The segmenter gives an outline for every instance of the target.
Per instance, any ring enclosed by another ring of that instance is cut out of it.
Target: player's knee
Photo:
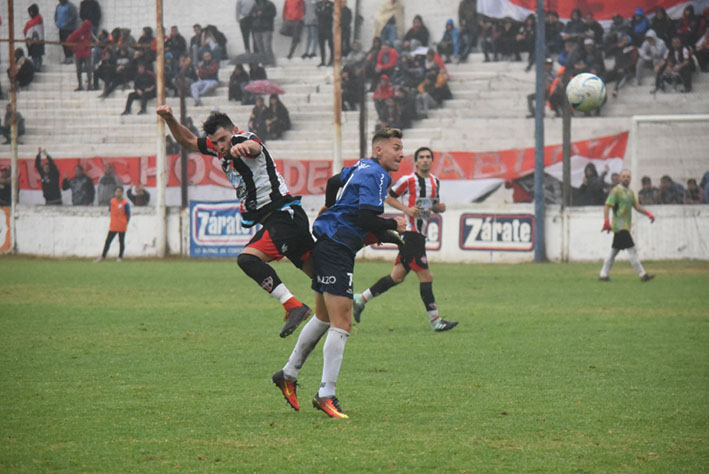
[[[261,263],[261,260],[256,256],[250,254],[246,254],[242,253],[237,258],[237,263],[242,270],[248,273],[248,270]]]
[[[406,276],[406,273],[400,274],[396,273],[391,275],[390,276],[390,277],[395,285],[399,284],[403,282]]]

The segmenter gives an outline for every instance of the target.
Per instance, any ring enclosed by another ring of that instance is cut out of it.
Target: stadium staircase
[[[25,116],[26,132],[19,147],[19,157],[34,157],[39,146],[47,148],[54,157],[145,156],[155,154],[155,118],[154,114],[136,115],[139,105],[134,102],[133,115],[121,116],[129,89],[119,89],[106,99],[100,99],[98,91],[75,91],[76,79],[73,65],[48,64],[29,87],[18,94],[18,110]],[[523,62],[482,62],[482,54],[472,54],[467,63],[447,66],[451,77],[450,86],[454,97],[441,108],[430,112],[428,119],[416,121],[413,127],[405,131],[405,146],[408,153],[424,145],[440,151],[491,151],[534,146],[534,120],[527,118],[526,96],[534,91],[535,71],[525,72]],[[293,127],[283,139],[268,143],[275,157],[287,159],[330,159],[333,153],[332,108],[332,68],[317,68],[317,59],[297,60],[280,59],[279,66],[267,69],[269,79],[281,85],[287,93],[281,98],[290,111]],[[630,116],[637,114],[696,114],[709,112],[709,74],[694,75],[694,92],[690,94],[670,93],[649,94],[652,78],[646,77],[644,86],[626,86],[617,99],[609,98],[600,117],[578,117],[573,120],[573,140],[579,140],[617,133],[630,128]],[[202,100],[203,106],[193,107],[191,98],[187,99],[188,113],[198,125],[215,107],[229,114],[240,127],[246,127],[252,106],[227,101],[227,85],[233,67],[223,61],[220,73],[220,88]],[[359,154],[359,112],[343,111],[343,158],[356,158]],[[561,119],[554,118],[547,108],[545,127],[547,145],[561,143]],[[370,94],[368,102],[368,130],[371,135],[376,115]],[[0,157],[10,157],[9,145],[0,145]],[[169,96],[167,102],[177,111],[180,100]],[[7,91],[6,78],[2,90]]]

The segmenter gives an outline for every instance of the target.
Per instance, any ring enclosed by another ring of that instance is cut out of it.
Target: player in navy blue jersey
[[[457,325],[458,321],[448,321],[440,317],[432,289],[433,275],[429,268],[426,252],[427,229],[431,213],[438,213],[446,211],[446,205],[440,201],[440,180],[431,171],[433,160],[433,151],[427,147],[420,147],[414,154],[415,172],[402,176],[390,189],[387,204],[405,213],[407,220],[407,228],[404,234],[404,244],[400,246],[400,250],[391,273],[381,278],[373,285],[360,294],[354,294],[353,307],[354,318],[358,323],[367,302],[403,281],[411,270],[415,272],[420,282],[420,295],[426,309],[431,328],[437,332],[448,331]]]
[[[293,296],[272,267],[267,263],[286,257],[298,268],[312,278],[315,272],[311,257],[313,241],[310,231],[308,217],[302,208],[299,196],[291,196],[283,178],[277,171],[273,158],[258,136],[252,133],[238,130],[226,114],[212,113],[202,125],[207,137],[199,138],[175,119],[170,106],[165,105],[157,108],[157,114],[164,119],[176,141],[184,148],[220,159],[223,171],[236,190],[236,195],[240,202],[242,224],[246,227],[258,224],[262,226],[237,258],[237,263],[244,272],[284,306],[286,312],[280,336],[285,337],[291,334],[313,311]]]
[[[323,350],[324,358],[322,378],[320,389],[313,399],[313,406],[334,418],[347,418],[340,407],[335,391],[345,346],[352,322],[353,275],[355,255],[368,241],[370,234],[380,235],[388,230],[403,232],[407,225],[402,217],[387,220],[378,216],[383,212],[391,179],[389,172],[398,170],[403,156],[402,133],[397,129],[382,129],[375,133],[372,142],[372,157],[359,160],[354,166],[345,168],[338,174],[328,180],[325,208],[314,222],[313,232],[317,239],[313,251],[315,274],[312,281],[312,287],[315,292],[316,315],[303,328],[291,356],[283,369],[275,373],[272,379],[292,407],[298,411],[300,406],[295,391],[298,372],[319,340],[327,332]],[[337,192],[341,188],[340,197],[336,198]]]

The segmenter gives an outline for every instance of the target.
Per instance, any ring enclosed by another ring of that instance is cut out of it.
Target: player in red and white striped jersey
[[[255,134],[238,130],[226,114],[212,113],[204,123],[203,128],[207,136],[200,139],[175,119],[170,106],[165,105],[157,108],[157,114],[164,119],[176,141],[186,149],[219,158],[225,174],[236,190],[237,197],[240,201],[242,223],[245,227],[261,224],[262,228],[257,232],[236,260],[243,271],[273,297],[282,303],[286,311],[285,324],[280,333],[281,338],[290,335],[312,312],[309,307],[298,300],[282,282],[269,262],[287,257],[294,265],[312,278],[315,273],[311,253],[314,244],[307,215],[301,206],[299,197],[290,195],[284,180],[277,170],[270,153]]]
[[[407,220],[407,228],[403,235],[404,244],[399,247],[399,254],[390,275],[383,277],[361,294],[355,294],[353,300],[353,314],[358,323],[366,302],[404,281],[410,270],[415,271],[420,283],[420,294],[427,311],[431,328],[438,332],[446,331],[456,326],[459,322],[445,320],[440,318],[432,289],[433,276],[428,267],[425,244],[429,218],[431,213],[443,213],[446,209],[445,203],[440,202],[440,180],[430,172],[433,161],[433,152],[428,147],[421,147],[414,153],[415,172],[401,177],[390,189],[387,203],[405,213]]]

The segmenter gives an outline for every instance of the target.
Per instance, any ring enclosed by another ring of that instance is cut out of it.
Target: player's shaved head
[[[209,116],[203,123],[202,127],[204,132],[209,136],[214,135],[219,128],[223,128],[231,133],[235,126],[227,114],[216,112],[212,112]]]

